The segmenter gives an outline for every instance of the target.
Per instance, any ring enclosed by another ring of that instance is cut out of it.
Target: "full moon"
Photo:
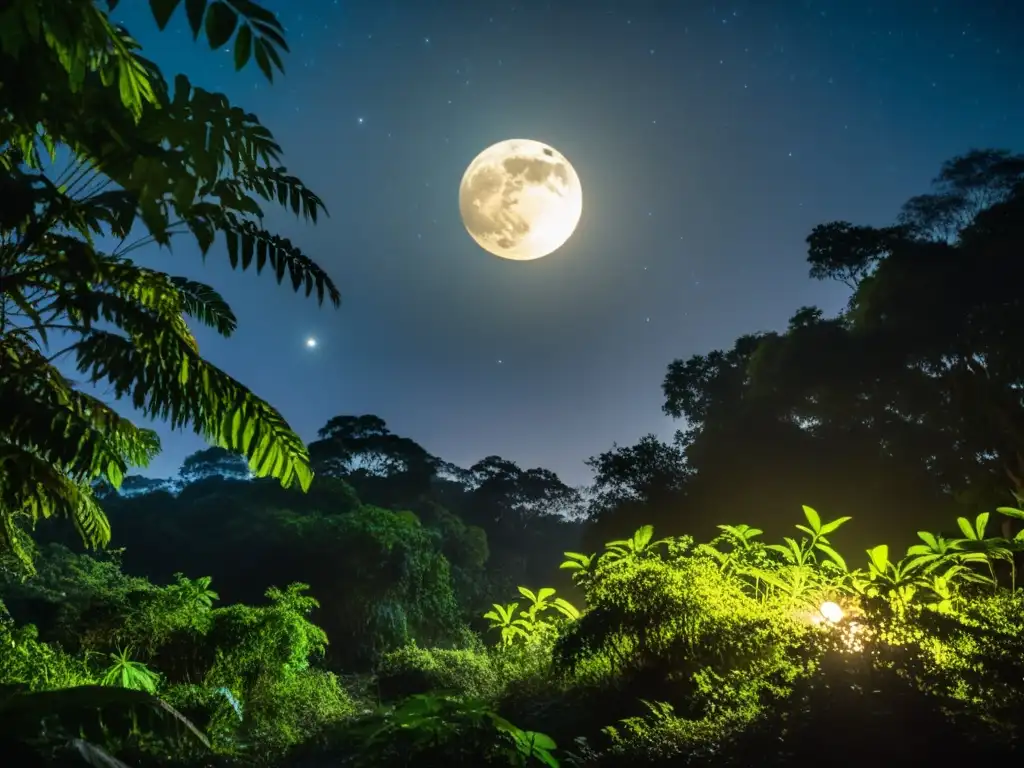
[[[582,213],[582,190],[580,180],[571,164],[560,152],[542,142],[526,139],[510,139],[493,145],[481,152],[469,165],[460,183],[459,204],[461,218],[468,232],[478,245],[495,256],[513,260],[531,260],[544,257],[561,247],[575,231]]]

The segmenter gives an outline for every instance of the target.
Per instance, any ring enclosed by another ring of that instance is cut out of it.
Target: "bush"
[[[497,695],[501,686],[498,674],[489,655],[485,652],[474,650],[425,649],[410,645],[386,654],[379,665],[377,675],[380,696],[382,700],[392,701],[415,694],[444,691],[456,695],[471,698],[490,699]]]
[[[356,709],[351,699],[334,674],[318,669],[310,668],[276,680],[262,679],[255,684],[248,697],[248,707],[252,718],[246,717],[246,732],[252,743],[259,745],[261,757],[273,757],[319,736],[329,727],[353,715]]]
[[[40,642],[35,625],[15,626],[0,602],[0,685],[25,685],[32,691],[55,690],[61,688],[92,684],[96,682],[85,661],[65,653],[59,645]]]

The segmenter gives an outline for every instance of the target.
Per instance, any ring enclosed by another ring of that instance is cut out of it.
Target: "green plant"
[[[921,561],[910,558],[905,558],[898,562],[890,562],[888,545],[882,544],[867,550],[868,560],[867,582],[858,580],[855,585],[867,595],[873,596],[883,592],[889,594],[902,605],[907,605],[913,599],[919,586],[917,572],[921,566]]]
[[[209,588],[213,579],[208,576],[190,579],[179,572],[174,575],[176,583],[168,588],[186,609],[198,612],[203,612],[211,610],[215,601],[219,599],[218,593]]]
[[[541,733],[521,730],[494,712],[483,702],[433,695],[415,695],[395,707],[383,709],[357,726],[358,733],[364,734],[362,748],[353,764],[360,766],[386,766],[441,759],[446,765],[495,765],[499,762],[513,766],[545,765],[551,768],[558,768],[559,762],[552,753],[558,747],[551,738]]]
[[[111,664],[102,675],[100,681],[101,685],[144,691],[154,695],[160,683],[160,676],[151,670],[144,664],[131,658],[131,647],[117,650],[109,655]]]
[[[593,579],[595,571],[600,561],[600,555],[594,554],[589,555],[575,552],[563,552],[566,559],[559,567],[563,569],[572,571],[571,577],[576,584],[585,589]]]
[[[519,593],[528,601],[528,607],[516,613],[520,603],[514,602],[504,605],[494,603],[492,609],[482,616],[491,622],[490,629],[500,629],[503,644],[507,646],[511,644],[518,638],[528,640],[543,625],[549,623],[547,617],[552,609],[571,621],[579,618],[580,612],[572,604],[560,597],[555,597],[556,590],[552,588],[542,588],[535,593],[526,587],[518,586]]]
[[[209,741],[186,717],[160,699],[142,691],[98,686],[80,686],[51,691],[29,692],[17,686],[0,686],[0,749],[7,760],[21,760],[25,765],[38,764],[40,754],[49,751],[77,757],[84,765],[113,767],[124,766],[99,745],[115,734],[123,735],[150,733],[170,742],[188,740],[208,749]]]
[[[753,540],[763,532],[744,524],[732,526],[719,526],[723,531],[722,542],[731,544],[732,550],[723,554],[712,542],[711,552],[724,570],[732,570],[744,577],[753,579],[755,595],[765,599],[771,598],[773,590],[785,595],[791,604],[816,605],[824,592],[837,589],[846,576],[847,566],[845,561],[832,545],[828,537],[852,518],[846,516],[824,523],[815,509],[803,505],[806,524],[796,524],[796,528],[806,535],[798,540],[792,537],[784,537],[784,544],[762,544]],[[773,553],[781,556],[781,563],[774,563],[763,557],[761,553]],[[819,563],[819,555],[825,555],[826,561]]]
[[[812,562],[815,550],[824,554],[843,570],[846,571],[846,562],[832,546],[827,537],[852,518],[847,516],[823,524],[818,513],[811,507],[805,505],[802,507],[808,525],[796,524],[795,528],[808,535],[799,542],[790,537],[784,537],[785,545],[771,544],[767,548],[781,554],[789,565],[802,566]]]
[[[327,275],[292,243],[263,229],[261,201],[289,206],[295,214],[315,221],[323,201],[279,165],[280,149],[256,118],[179,76],[171,89],[156,66],[138,55],[138,43],[112,23],[100,3],[17,0],[0,10],[0,109],[4,137],[0,145],[0,285],[0,397],[7,405],[0,414],[0,544],[32,568],[25,537],[39,519],[70,518],[86,545],[105,546],[110,538],[109,522],[91,492],[96,481],[118,488],[130,466],[145,466],[160,450],[155,431],[137,426],[63,375],[54,362],[67,354],[86,383],[109,386],[114,397],[128,397],[141,415],[168,420],[175,429],[188,425],[209,441],[245,455],[254,473],[308,489],[311,477],[307,448],[276,410],[201,356],[189,319],[230,337],[238,322],[223,298],[210,286],[137,264],[129,254],[148,243],[169,247],[172,237],[190,232],[205,256],[219,234],[224,237],[231,266],[262,271],[269,263],[278,282],[337,304],[341,296]],[[266,74],[276,46],[284,46],[280,24],[256,3],[247,2],[237,37],[238,56],[253,51]],[[240,15],[224,3],[188,2],[190,21],[205,17],[207,37],[218,47],[233,35]],[[125,246],[140,223],[149,234]],[[100,237],[118,243],[109,253],[97,245]],[[169,4],[154,6],[164,23]]]
[[[392,701],[409,695],[433,692],[444,692],[453,695],[483,700],[492,699],[500,690],[500,683],[490,655],[482,651],[463,649],[426,649],[412,645],[384,654],[377,670],[377,684],[380,697],[386,701]]]
[[[60,646],[39,641],[37,628],[33,625],[16,626],[0,605],[0,684],[21,685],[31,691],[52,690],[94,684],[95,678],[87,664],[81,659],[67,653]]]
[[[635,531],[632,537],[628,539],[611,541],[606,543],[606,550],[602,559],[606,562],[612,563],[626,561],[655,554],[658,547],[666,545],[667,540],[653,540],[654,529],[652,525],[645,525]]]

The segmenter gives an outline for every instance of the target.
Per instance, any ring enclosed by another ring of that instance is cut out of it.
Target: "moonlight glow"
[[[467,231],[480,246],[494,255],[511,260],[532,260],[546,256],[561,247],[575,231],[582,213],[582,190],[579,178],[568,160],[554,148],[535,140],[511,139],[491,146],[478,155],[469,166],[462,179],[459,192],[460,213]]]

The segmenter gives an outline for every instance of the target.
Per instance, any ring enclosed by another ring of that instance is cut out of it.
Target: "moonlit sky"
[[[669,361],[731,344],[741,333],[780,328],[800,305],[817,304],[835,312],[847,298],[842,289],[807,278],[804,239],[814,225],[833,219],[888,224],[904,199],[924,191],[944,160],[975,147],[1024,148],[1024,4],[1014,0],[759,0],[724,2],[673,0],[365,0],[264,0],[285,24],[292,52],[285,60],[287,74],[270,87],[254,67],[234,74],[230,53],[192,42],[181,9],[163,34],[157,31],[145,4],[122,3],[117,13],[170,78],[178,71],[259,115],[283,145],[287,166],[323,197],[331,215],[314,228],[274,213],[269,220],[330,272],[344,295],[341,310],[318,307],[265,276],[231,273],[223,250],[214,250],[203,266],[196,248],[182,240],[172,255],[148,254],[146,262],[211,283],[229,300],[240,320],[240,330],[229,341],[198,329],[203,354],[275,404],[307,440],[333,415],[375,413],[440,457],[467,466],[490,453],[556,471],[572,485],[590,480],[583,459],[652,431],[666,438],[683,425],[663,416],[660,386]],[[468,237],[458,216],[458,184],[469,162],[491,143],[516,136],[544,141],[568,156],[583,182],[584,212],[577,232],[561,250],[536,262],[512,262],[489,256]],[[202,441],[160,426],[165,451],[146,474],[170,475]]]

